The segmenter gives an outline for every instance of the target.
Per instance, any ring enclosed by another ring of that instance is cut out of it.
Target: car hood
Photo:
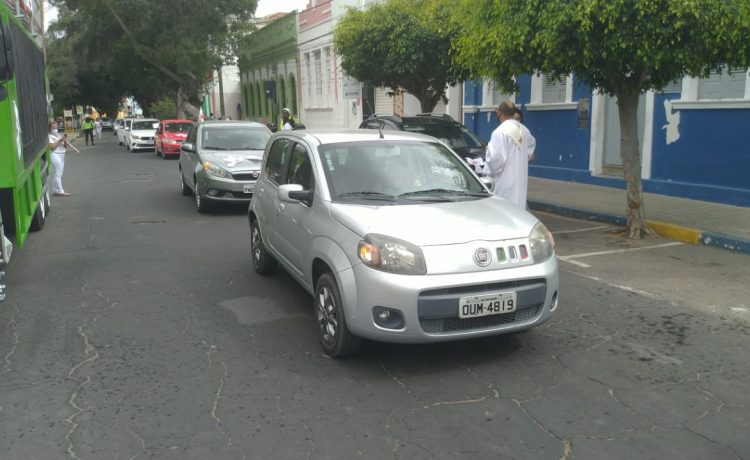
[[[201,156],[205,160],[212,162],[230,171],[259,170],[263,155],[263,150],[222,151],[203,150]]]
[[[148,130],[132,130],[130,131],[131,135],[144,136],[148,136],[153,137],[155,134],[155,129],[150,129]]]
[[[465,243],[478,240],[489,241],[528,237],[538,220],[534,216],[510,202],[493,196],[483,199],[442,203],[430,203],[411,205],[396,205],[374,206],[355,204],[331,203],[331,214],[334,219],[362,237],[370,232],[400,239],[419,246],[429,246]]]
[[[185,140],[187,136],[187,132],[182,133],[178,132],[179,133],[166,133],[164,136],[167,138],[183,141]]]

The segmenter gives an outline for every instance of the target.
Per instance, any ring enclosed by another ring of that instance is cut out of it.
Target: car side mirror
[[[195,148],[194,144],[186,142],[184,142],[181,146],[181,150],[184,152],[195,152]]]
[[[493,190],[494,184],[494,183],[491,177],[487,176],[483,176],[481,177],[480,178],[481,182],[491,191]]]
[[[312,204],[313,194],[313,190],[304,190],[303,186],[299,184],[284,184],[279,187],[278,192],[278,197],[281,202],[292,203],[302,202],[308,205]]]

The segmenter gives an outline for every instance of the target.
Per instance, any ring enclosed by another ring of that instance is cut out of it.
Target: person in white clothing
[[[497,114],[500,124],[493,132],[487,150],[484,169],[484,173],[493,179],[493,191],[495,195],[506,199],[525,209],[527,204],[528,174],[528,163],[535,150],[536,141],[527,128],[514,119],[515,105],[508,100],[498,105]]]
[[[95,125],[95,132],[97,136],[98,139],[101,139],[102,129],[102,123],[100,119],[98,118],[97,118],[94,123]]]
[[[68,142],[66,135],[62,136],[58,135],[58,124],[52,121],[49,125],[49,132],[48,139],[49,147],[52,152],[51,156],[51,160],[54,172],[53,189],[53,196],[69,196],[70,194],[64,191],[62,184],[62,177],[64,168],[66,149]]]

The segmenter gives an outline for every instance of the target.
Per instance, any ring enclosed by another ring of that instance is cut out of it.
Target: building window
[[[561,103],[568,102],[566,97],[567,77],[566,77],[561,80],[554,79],[547,76],[542,76],[542,103]]]
[[[333,68],[331,60],[331,48],[327,46],[324,50],[325,66],[325,92],[326,96],[325,101],[325,107],[333,107]]]
[[[721,72],[712,72],[709,77],[698,81],[698,100],[707,99],[713,100],[730,99],[742,99],[746,97],[746,84],[748,77],[748,73],[746,69],[737,68],[729,70],[726,66]]]
[[[575,109],[577,105],[573,100],[573,75],[566,76],[559,80],[540,74],[534,74],[531,80],[531,94],[530,103],[524,106],[529,110],[568,110]]]
[[[320,107],[323,94],[323,71],[322,66],[321,51],[319,50],[314,52],[315,76],[314,74],[315,82],[315,86],[316,106]]]
[[[312,73],[311,60],[310,53],[305,53],[305,68],[306,76],[305,81],[303,86],[306,88],[306,96],[305,107],[311,107],[315,104],[312,103],[313,98],[313,94],[312,90],[313,86]]]

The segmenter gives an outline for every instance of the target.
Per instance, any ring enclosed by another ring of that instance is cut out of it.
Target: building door
[[[622,160],[620,154],[620,130],[618,109],[616,98],[612,97],[606,97],[605,100],[603,157],[603,173],[608,174],[616,174],[617,170],[622,168]],[[639,98],[638,115],[638,128],[639,148],[641,152],[643,151],[645,120],[646,97],[644,93]]]

